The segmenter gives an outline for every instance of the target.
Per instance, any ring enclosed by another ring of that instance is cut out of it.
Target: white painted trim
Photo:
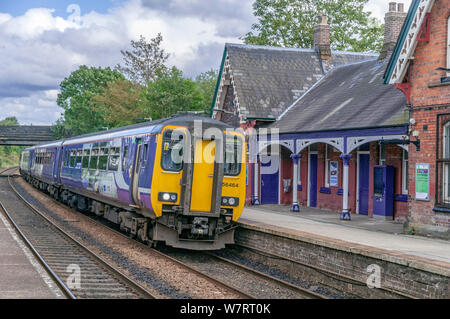
[[[426,16],[426,13],[430,12],[434,4],[435,0],[422,0],[418,7],[413,18],[412,24],[407,32],[407,34],[398,57],[394,62],[395,66],[390,79],[389,80],[389,84],[401,83],[403,80],[408,69],[410,62],[413,57],[418,43],[417,36],[420,31]]]

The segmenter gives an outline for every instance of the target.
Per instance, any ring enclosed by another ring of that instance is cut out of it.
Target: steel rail
[[[11,181],[10,175],[8,177],[8,181],[11,188],[18,197],[30,208],[32,212],[41,217],[55,229],[71,242],[73,243],[84,251],[91,257],[116,277],[121,282],[126,284],[140,295],[145,298],[150,299],[156,299],[156,297],[144,288],[130,278],[105,260],[92,251],[79,241],[74,238],[46,216],[37,208],[23,197],[17,190]]]
[[[238,267],[244,270],[252,273],[260,277],[264,278],[291,289],[295,290],[299,292],[310,299],[328,299],[328,297],[305,288],[295,285],[284,280],[278,278],[259,271],[247,266],[241,264],[236,262],[209,252],[205,252],[205,254],[211,257],[215,258],[219,260]]]
[[[240,244],[235,244],[235,245],[256,253],[267,257],[276,259],[283,260],[309,268],[314,270],[324,275],[339,281],[346,282],[355,285],[363,286],[367,286],[367,283],[361,280],[340,274],[315,266],[311,265],[283,256],[273,253],[266,252],[261,250],[257,248],[247,246]],[[404,298],[411,299],[417,299],[417,297],[395,290],[391,288],[381,287],[376,289],[384,290],[389,293],[395,294]]]

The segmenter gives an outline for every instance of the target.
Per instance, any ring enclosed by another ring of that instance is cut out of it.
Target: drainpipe
[[[344,166],[343,167],[343,209],[341,213],[340,218],[342,220],[351,220],[351,218],[348,207],[348,197],[349,189],[348,185],[349,175],[349,163],[352,156],[351,154],[343,154],[340,156],[343,161]]]
[[[294,212],[300,212],[300,210],[298,200],[298,164],[300,157],[301,159],[301,154],[291,154],[290,157],[293,161],[293,184],[292,182],[293,188],[293,198],[291,207],[291,211]]]

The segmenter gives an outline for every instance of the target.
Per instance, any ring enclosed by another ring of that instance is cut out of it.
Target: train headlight
[[[222,197],[222,205],[225,206],[238,206],[239,204],[239,198],[235,197]]]
[[[158,192],[158,199],[159,201],[168,202],[176,202],[177,200],[177,194],[175,193],[164,192],[160,192],[159,194]]]

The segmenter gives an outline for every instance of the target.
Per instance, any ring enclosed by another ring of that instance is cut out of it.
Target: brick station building
[[[448,237],[450,194],[438,202],[439,197],[434,190],[440,187],[443,195],[450,187],[450,167],[450,154],[448,164],[442,156],[436,159],[438,138],[450,136],[450,123],[445,130],[446,115],[436,116],[449,106],[449,86],[440,83],[440,76],[446,71],[436,71],[437,67],[448,67],[448,0],[433,1],[415,0],[407,15],[403,10],[403,4],[390,3],[385,19],[385,38],[382,54],[337,52],[330,49],[329,28],[325,17],[320,17],[314,31],[314,49],[296,49],[226,44],[211,116],[232,125],[244,128],[249,134],[247,204],[289,204],[292,211],[301,211],[301,205],[339,211],[341,219],[349,219],[352,213],[405,222],[406,230],[433,232],[440,237]],[[421,173],[421,178],[429,178],[429,201],[417,201],[415,197],[415,166],[418,161],[430,164],[430,174]],[[405,67],[404,47],[405,43],[418,43],[413,67]],[[421,35],[411,38],[409,31],[413,26]],[[433,10],[439,11],[440,17],[438,22],[433,22]],[[440,133],[433,129],[438,121],[443,126]],[[444,177],[435,181],[434,170]],[[409,134],[415,130],[420,132],[418,138]],[[421,13],[429,18],[421,20],[416,15]],[[410,125],[411,115],[416,122],[415,127]],[[279,135],[270,135],[277,128]],[[400,73],[399,64],[404,67]]]
[[[449,239],[450,237],[450,79],[450,65],[450,0],[414,0],[412,3],[384,77],[384,83],[394,85],[406,95],[410,114],[410,130],[411,140],[420,141],[420,151],[410,144],[409,151],[409,228],[414,228],[417,233],[428,234]]]

